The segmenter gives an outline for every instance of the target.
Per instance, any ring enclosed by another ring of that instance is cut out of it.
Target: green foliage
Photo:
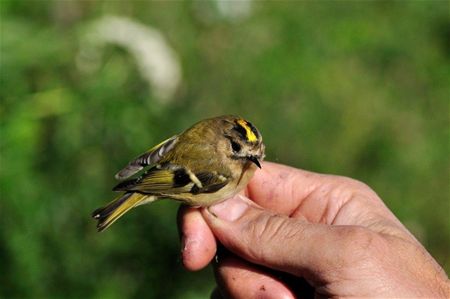
[[[315,171],[346,175],[364,181],[376,190],[394,212],[415,234],[446,269],[450,272],[449,169],[449,34],[448,3],[444,1],[414,2],[255,2],[250,16],[234,20],[222,18],[213,2],[98,2],[70,1],[38,2],[7,0],[1,2],[0,115],[1,183],[0,225],[0,298],[82,298],[204,298],[213,288],[213,279],[209,270],[188,274],[181,266],[175,220],[177,203],[161,202],[134,210],[103,234],[97,234],[90,212],[112,198],[113,174],[137,154],[204,117],[229,113],[245,116],[258,126],[267,144],[268,159]],[[108,14],[125,16],[160,30],[180,57],[184,80],[172,100],[164,105],[155,97],[131,55],[121,47],[105,46],[97,68],[84,72],[78,60],[91,21]]]

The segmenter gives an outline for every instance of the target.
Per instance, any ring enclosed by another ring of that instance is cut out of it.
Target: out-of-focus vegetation
[[[214,2],[38,1],[1,0],[1,89],[0,122],[1,126],[0,275],[0,297],[7,298],[204,298],[213,288],[212,272],[188,273],[181,266],[176,225],[177,203],[161,202],[134,210],[104,233],[98,234],[89,213],[113,197],[114,173],[140,152],[205,117],[228,113],[245,116],[258,126],[266,140],[268,159],[315,171],[351,176],[369,184],[446,269],[450,271],[449,170],[449,80],[450,25],[447,1],[375,2],[249,2],[233,12]],[[172,96],[163,101],[143,76],[138,61],[126,47],[105,44],[86,57],[83,53],[94,22],[107,15],[121,16],[159,31],[176,54],[182,71],[182,80]]]

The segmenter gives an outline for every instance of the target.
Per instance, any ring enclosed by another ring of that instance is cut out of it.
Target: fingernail
[[[207,210],[211,213],[220,219],[227,221],[232,222],[236,220],[242,216],[248,208],[248,204],[244,201],[241,195],[237,195],[232,198],[226,200],[218,204],[212,206]]]

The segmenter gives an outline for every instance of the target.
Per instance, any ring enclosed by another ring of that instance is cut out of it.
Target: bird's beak
[[[248,156],[247,159],[252,162],[258,167],[261,168],[261,165],[258,159],[254,156]]]

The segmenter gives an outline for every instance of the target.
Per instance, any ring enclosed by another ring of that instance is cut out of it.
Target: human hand
[[[423,247],[396,218],[373,191],[363,183],[347,178],[309,172],[273,163],[265,162],[261,171],[257,171],[244,193],[210,208],[197,209],[182,207],[179,214],[179,221],[182,234],[182,256],[185,267],[190,270],[202,269],[215,257],[217,245],[216,240],[235,255],[220,256],[214,268],[221,296],[236,298],[295,298],[305,294],[298,294],[296,287],[304,277],[314,289],[316,296],[337,297],[450,297],[449,281],[445,273]]]

